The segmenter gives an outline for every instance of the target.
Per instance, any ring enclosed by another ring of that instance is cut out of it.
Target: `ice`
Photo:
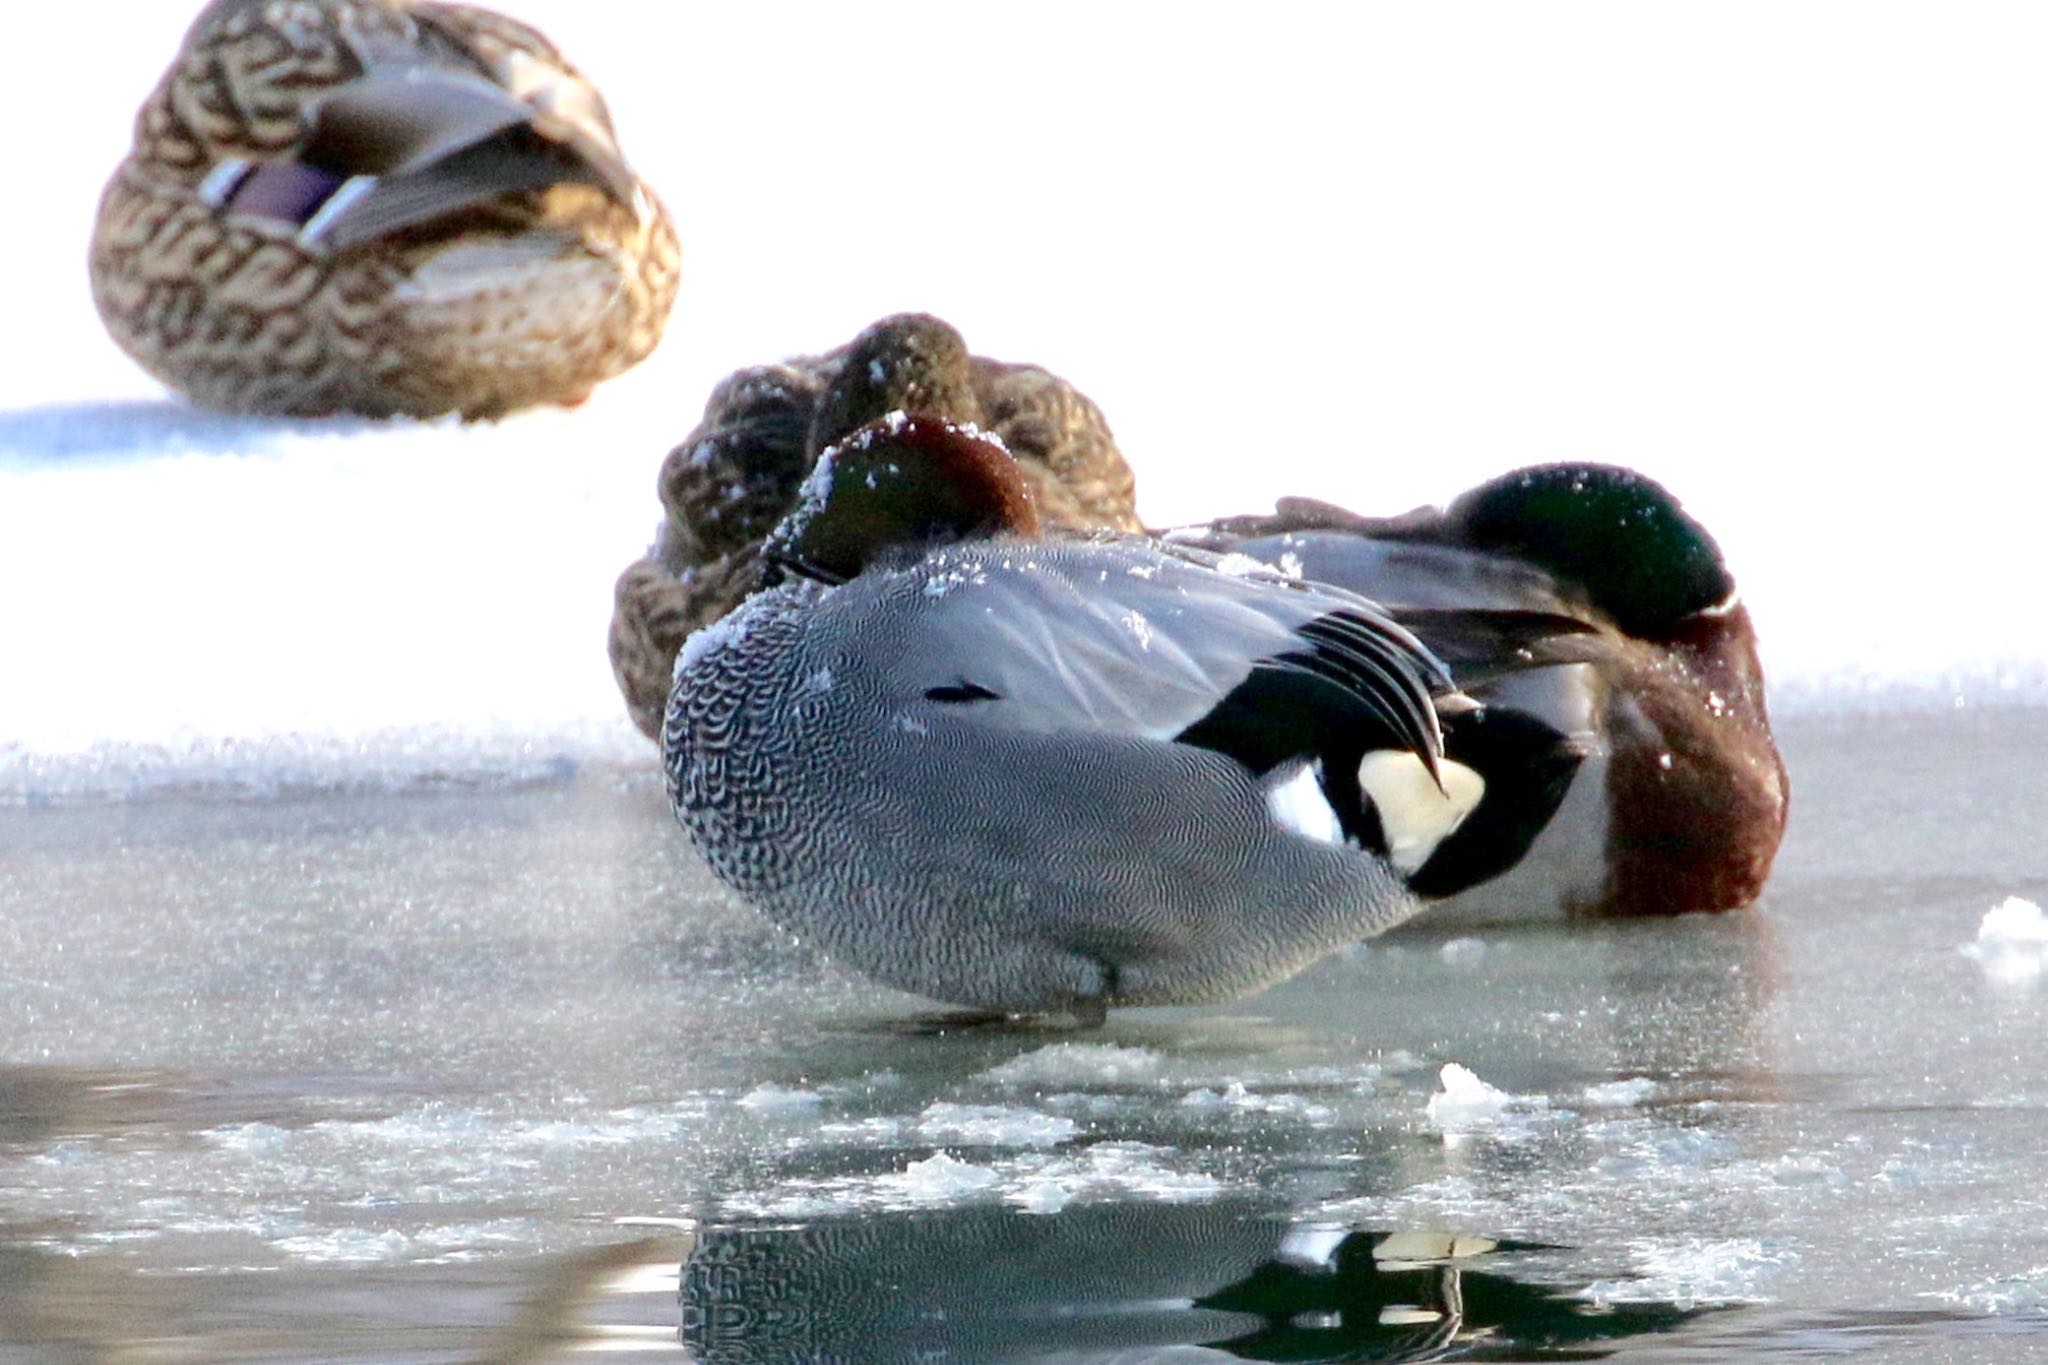
[[[1623,1108],[1641,1104],[1654,1097],[1660,1089],[1655,1081],[1646,1077],[1634,1077],[1589,1085],[1581,1094],[1584,1103],[1597,1108]]]
[[[735,1103],[754,1112],[770,1115],[786,1115],[814,1111],[821,1105],[823,1098],[817,1091],[765,1083],[739,1098]]]
[[[964,1145],[1011,1147],[1051,1147],[1070,1141],[1079,1131],[1078,1123],[1069,1118],[1003,1105],[974,1105],[940,1102],[929,1107],[920,1115],[915,1129],[924,1140]]]
[[[725,1217],[802,1218],[833,1214],[1000,1203],[1039,1212],[1055,1211],[1077,1201],[1097,1202],[1135,1199],[1192,1203],[1215,1198],[1229,1190],[1223,1180],[1187,1165],[1182,1155],[1154,1144],[1131,1141],[1104,1141],[1074,1150],[987,1151],[972,1160],[942,1149],[892,1168],[864,1174],[789,1180],[774,1190],[733,1192],[718,1200],[718,1211]]]
[[[411,1255],[412,1241],[397,1231],[374,1232],[352,1229],[331,1233],[275,1239],[274,1249],[294,1258],[315,1262],[364,1262],[401,1259]]]
[[[1957,926],[2039,876],[2030,802],[2042,721],[1964,716],[1787,725],[1803,818],[1763,912],[1488,936],[1484,972],[1448,971],[1428,920],[1249,999],[1215,1007],[1117,1012],[1100,1033],[978,1030],[934,1036],[899,1026],[930,1006],[835,969],[723,895],[678,839],[654,764],[527,785],[231,802],[167,796],[6,812],[0,913],[0,1217],[43,1264],[204,1269],[217,1286],[320,1272],[300,1305],[358,1302],[378,1273],[439,1296],[468,1293],[457,1273],[504,1277],[513,1303],[548,1256],[629,1236],[622,1217],[693,1229],[721,1220],[852,1220],[972,1209],[1043,1221],[1056,1239],[1076,1214],[1253,1199],[1273,1216],[1322,1228],[1534,1241],[1506,1272],[1623,1304],[1771,1300],[1771,1313],[1988,1312],[2025,1334],[2041,1265],[2040,994],[1970,992]],[[1874,749],[1916,774],[1920,801],[1954,816],[1940,842],[1899,838],[1865,766]],[[1106,1248],[1105,1284],[1182,1252]],[[101,1303],[105,1282],[46,1291]]]
[[[1619,1303],[1668,1302],[1680,1308],[1761,1302],[1771,1297],[1764,1291],[1787,1258],[1752,1237],[1670,1245],[1644,1244],[1633,1248],[1638,1274],[1631,1279],[1597,1281],[1583,1289],[1581,1296],[1600,1309]]]
[[[1447,1133],[1500,1126],[1503,1119],[1516,1112],[1547,1106],[1545,1098],[1514,1095],[1489,1085],[1463,1064],[1452,1062],[1442,1066],[1439,1078],[1441,1088],[1426,1101],[1425,1112],[1431,1124]]]
[[[1056,1214],[1071,1202],[1072,1194],[1056,1180],[1043,1178],[1026,1185],[1009,1198],[1009,1202],[1024,1212],[1043,1215]]]
[[[987,1191],[1001,1180],[1001,1174],[994,1168],[956,1159],[943,1151],[924,1160],[911,1162],[897,1179],[883,1182],[913,1203],[942,1203]]]
[[[1026,1087],[1067,1087],[1097,1085],[1123,1085],[1148,1082],[1160,1075],[1162,1058],[1150,1049],[1106,1043],[1065,1043],[1049,1045],[1011,1060],[989,1070],[986,1078],[999,1084]]]
[[[1334,1121],[1335,1111],[1328,1105],[1315,1102],[1299,1094],[1283,1093],[1254,1093],[1241,1081],[1232,1081],[1220,1091],[1204,1088],[1193,1090],[1183,1095],[1179,1102],[1181,1108],[1198,1111],[1228,1111],[1297,1117],[1310,1122],[1324,1123]]]
[[[1926,1297],[1957,1305],[1974,1312],[1999,1316],[2048,1315],[2048,1263],[2015,1274],[2003,1275],[1954,1289],[1931,1292]]]
[[[1483,939],[1467,936],[1463,936],[1446,941],[1439,950],[1442,959],[1448,964],[1455,966],[1474,966],[1483,960],[1489,947]]]
[[[2031,984],[2048,971],[2048,916],[2038,904],[2012,895],[1983,915],[1975,941],[1963,945],[1959,951],[1981,964],[1991,980],[2011,987]]]
[[[1230,1188],[1223,1181],[1211,1175],[1176,1164],[1174,1153],[1149,1143],[1127,1141],[1099,1142],[1074,1155],[1056,1157],[1038,1164],[1032,1183],[1051,1180],[1065,1190],[1070,1198],[1134,1198],[1173,1202],[1196,1202],[1216,1198]]]

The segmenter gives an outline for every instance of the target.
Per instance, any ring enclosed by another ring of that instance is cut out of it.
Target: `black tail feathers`
[[[1446,757],[1477,772],[1486,785],[1480,802],[1459,828],[1442,841],[1423,865],[1407,878],[1410,887],[1419,897],[1444,899],[1503,873],[1518,863],[1555,815],[1587,750],[1584,737],[1564,734],[1529,713],[1502,706],[1474,708],[1442,720]]]

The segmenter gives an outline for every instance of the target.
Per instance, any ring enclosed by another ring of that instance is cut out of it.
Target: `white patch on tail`
[[[1342,826],[1321,785],[1321,766],[1319,762],[1305,762],[1298,765],[1276,769],[1267,785],[1266,802],[1270,814],[1282,827],[1313,841],[1334,845],[1344,842]]]
[[[1425,864],[1441,842],[1458,828],[1482,799],[1486,783],[1473,769],[1447,759],[1439,761],[1444,787],[1440,790],[1420,758],[1410,751],[1382,751],[1369,752],[1361,762],[1359,773],[1360,788],[1376,810],[1387,842],[1389,862],[1403,875],[1411,875]]]

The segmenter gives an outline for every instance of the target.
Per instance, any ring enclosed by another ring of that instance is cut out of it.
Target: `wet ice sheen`
[[[2034,775],[2012,756],[2048,740],[2039,716],[1791,725],[1801,812],[1762,913],[1638,925],[1490,930],[1478,960],[1427,921],[1243,1003],[1118,1015],[1100,1035],[902,1028],[928,1006],[823,965],[710,885],[674,829],[653,768],[585,768],[517,786],[243,801],[163,796],[9,812],[0,877],[0,1257],[0,1309],[20,1284],[112,1341],[151,1335],[203,1341],[246,1325],[380,1307],[347,1348],[368,1356],[473,1357],[553,1275],[580,1276],[661,1219],[666,1272],[780,1227],[814,1234],[774,1254],[817,1256],[837,1238],[944,1265],[947,1245],[1041,1249],[1087,1269],[1087,1310],[1045,1262],[1019,1269],[1037,1332],[1090,1360],[1107,1322],[1143,1323],[1154,1345],[1258,1336],[1243,1285],[1280,1296],[1296,1331],[1343,1337],[1333,1292],[1406,1304],[1376,1330],[1419,1330],[1438,1271],[1374,1270],[1369,1249],[1393,1233],[1505,1241],[1462,1268],[1462,1302],[1506,1333],[1581,1321],[1645,1337],[1636,1354],[1713,1340],[1748,1355],[1879,1334],[1985,1360],[2041,1326],[2044,991],[2008,989],[1957,945],[2026,943],[2024,912],[1980,941],[1986,908],[2048,892],[2028,803]],[[1947,840],[1900,840],[1858,757],[1877,745],[1911,768]],[[575,1311],[635,1332],[676,1329],[674,1295],[584,1296]],[[1021,1320],[993,1310],[944,1346],[964,1358]],[[85,1311],[111,1294],[151,1305],[132,1326]],[[1282,1254],[1293,1226],[1317,1230],[1328,1265]]]

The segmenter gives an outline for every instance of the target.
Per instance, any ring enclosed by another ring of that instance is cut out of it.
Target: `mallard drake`
[[[1428,611],[1514,608],[1569,615],[1587,625],[1586,660],[1472,684],[1473,696],[1532,710],[1559,728],[1588,736],[1589,752],[1562,813],[1515,872],[1460,898],[1459,906],[1484,919],[1544,914],[1629,916],[1724,910],[1750,904],[1761,892],[1784,830],[1790,784],[1769,723],[1754,626],[1716,541],[1666,488],[1637,472],[1614,466],[1570,463],[1518,469],[1448,503],[1390,518],[1368,518],[1311,499],[1285,499],[1272,516],[1243,517],[1168,533],[1187,543],[1247,555],[1288,572],[1371,596],[1431,641]]]
[[[1010,364],[971,355],[959,331],[929,314],[904,314],[882,319],[833,352],[737,371],[714,389],[700,424],[665,458],[657,487],[665,514],[652,549],[626,569],[617,582],[608,651],[634,723],[658,740],[678,649],[689,632],[724,615],[761,583],[759,552],[767,533],[789,512],[820,451],[869,421],[898,410],[978,425],[1004,442],[1032,490],[1041,520],[1052,526],[1138,531],[1131,474],[1098,407],[1066,381],[1033,364]]]
[[[687,641],[662,735],[672,802],[694,842],[720,877],[783,927],[882,982],[937,999],[1005,1013],[1065,1013],[1096,1023],[1110,1006],[1196,1002],[1252,992],[1415,912],[1420,888],[1447,895],[1514,862],[1549,819],[1579,757],[1571,738],[1532,717],[1471,702],[1439,659],[1367,598],[1134,535],[1045,537],[1031,485],[998,441],[948,421],[898,415],[867,425],[824,454],[761,553],[781,581]],[[1508,613],[1476,613],[1466,621],[1501,657]],[[1531,617],[1519,643],[1533,660],[1562,618]]]
[[[601,96],[537,31],[484,9],[411,0],[214,0],[191,26],[179,54],[138,115],[133,148],[112,176],[101,201],[89,257],[94,298],[112,337],[156,378],[200,405],[233,411],[311,416],[333,414],[495,417],[527,404],[580,402],[596,384],[643,359],[657,343],[676,291],[679,250],[666,210],[623,159]]]

